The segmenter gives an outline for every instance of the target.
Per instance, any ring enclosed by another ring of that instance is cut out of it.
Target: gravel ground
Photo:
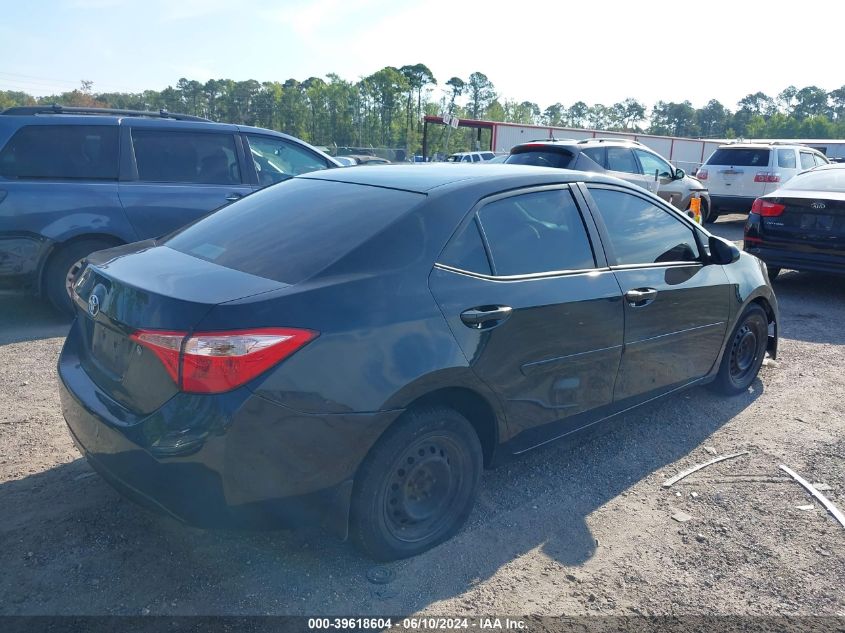
[[[394,580],[380,586],[366,580],[372,564],[333,537],[301,532],[250,533],[195,530],[148,513],[121,498],[82,461],[67,435],[59,408],[54,367],[67,326],[40,303],[0,297],[0,570],[0,614],[352,614],[385,613],[470,614],[786,614],[845,615],[845,530],[777,466],[784,462],[810,480],[832,486],[825,494],[845,511],[845,360],[845,279],[789,272],[775,283],[783,312],[778,366],[766,367],[748,393],[732,399],[720,399],[704,389],[694,389],[618,421],[607,433],[572,446],[552,446],[484,475],[480,500],[466,528],[453,540],[417,558],[388,565]],[[746,450],[751,454],[708,467],[666,490],[661,485],[666,478],[714,455]],[[717,233],[741,240],[742,218],[730,215],[716,224]],[[678,510],[692,517],[682,524],[671,518]]]

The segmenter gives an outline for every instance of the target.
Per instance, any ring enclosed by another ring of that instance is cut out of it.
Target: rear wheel
[[[483,463],[482,449],[476,432],[466,419],[454,410],[436,407],[409,412],[385,433],[364,461],[355,480],[350,525],[351,538],[360,549],[374,559],[386,561],[417,555],[446,540],[456,533],[466,521],[474,504]]]
[[[92,239],[75,242],[62,247],[52,256],[45,270],[45,295],[57,310],[67,315],[71,315],[73,311],[71,296],[72,287],[86,257],[96,251],[114,246],[114,244],[103,240]]]
[[[768,337],[768,321],[765,311],[757,304],[748,307],[739,320],[727,344],[716,379],[711,385],[713,389],[726,395],[734,395],[744,392],[755,379],[764,360]]]

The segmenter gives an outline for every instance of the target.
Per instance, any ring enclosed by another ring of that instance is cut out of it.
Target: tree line
[[[301,80],[271,81],[216,79],[203,82],[183,78],[162,90],[146,90],[137,93],[117,92],[95,92],[92,81],[83,80],[78,90],[37,98],[20,91],[0,91],[0,110],[17,105],[61,104],[66,105],[180,112],[216,120],[280,130],[320,146],[403,148],[410,152],[419,152],[422,142],[422,117],[426,114],[449,114],[457,117],[518,123],[707,138],[845,138],[845,85],[829,92],[816,86],[788,87],[773,97],[760,92],[747,95],[731,109],[713,98],[698,109],[690,101],[676,102],[659,101],[650,107],[633,97],[611,105],[578,101],[568,105],[557,102],[542,109],[536,102],[502,99],[485,73],[475,72],[466,78],[452,77],[440,84],[426,64],[413,64],[398,68],[389,66],[357,81],[348,81],[335,74]],[[463,129],[450,134],[435,132],[428,143],[432,151],[449,152],[470,148],[472,131]]]

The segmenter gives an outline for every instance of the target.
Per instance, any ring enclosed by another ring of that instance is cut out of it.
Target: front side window
[[[178,130],[133,128],[132,138],[139,180],[149,182],[162,182],[230,185],[241,184],[241,177],[233,134],[213,133],[203,133]]]
[[[518,275],[595,268],[595,262],[589,238],[580,213],[569,190],[563,189],[522,194],[509,197],[492,202],[483,207],[478,215],[482,229],[487,240],[495,274],[501,276]]]
[[[258,176],[258,182],[260,186],[268,186],[300,174],[321,170],[329,168],[327,162],[321,157],[305,148],[298,146],[283,139],[249,134],[247,138],[251,154]]]
[[[700,255],[697,243],[692,229],[672,213],[644,198],[622,191],[590,187],[590,192],[598,207],[607,229],[616,260],[615,265],[647,264],[697,261]]]
[[[116,180],[118,176],[118,132],[116,126],[91,125],[33,125],[20,128],[7,143],[0,153],[0,176],[5,178],[28,179],[71,179]]]
[[[656,171],[660,177],[672,177],[673,171],[668,162],[657,156],[649,152],[638,149],[634,151],[638,158],[644,174],[649,175],[654,175]]]
[[[791,149],[777,149],[777,155],[778,167],[794,169],[796,166],[795,150]]]
[[[806,152],[800,152],[800,161],[802,169],[810,169],[816,166],[816,164],[813,158],[813,154]]]
[[[826,158],[821,155],[817,154],[813,155],[817,166],[828,164],[828,162]]]
[[[632,151],[628,148],[616,147],[607,147],[607,169],[614,171],[628,173],[636,174],[640,173]]]

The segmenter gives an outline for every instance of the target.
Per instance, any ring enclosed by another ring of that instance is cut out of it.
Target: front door
[[[623,311],[619,286],[600,251],[595,255],[590,243],[598,241],[594,226],[585,223],[572,192],[566,187],[519,192],[489,199],[464,224],[445,251],[430,277],[430,287],[474,372],[503,399],[516,452],[568,432],[586,423],[592,410],[610,404],[622,349]]]
[[[599,212],[607,255],[624,297],[625,325],[624,350],[614,395],[615,403],[625,403],[643,400],[706,375],[717,359],[725,334],[729,317],[731,287],[722,266],[705,263],[696,234],[698,230],[675,211],[631,190],[601,185],[590,185],[587,189]]]

